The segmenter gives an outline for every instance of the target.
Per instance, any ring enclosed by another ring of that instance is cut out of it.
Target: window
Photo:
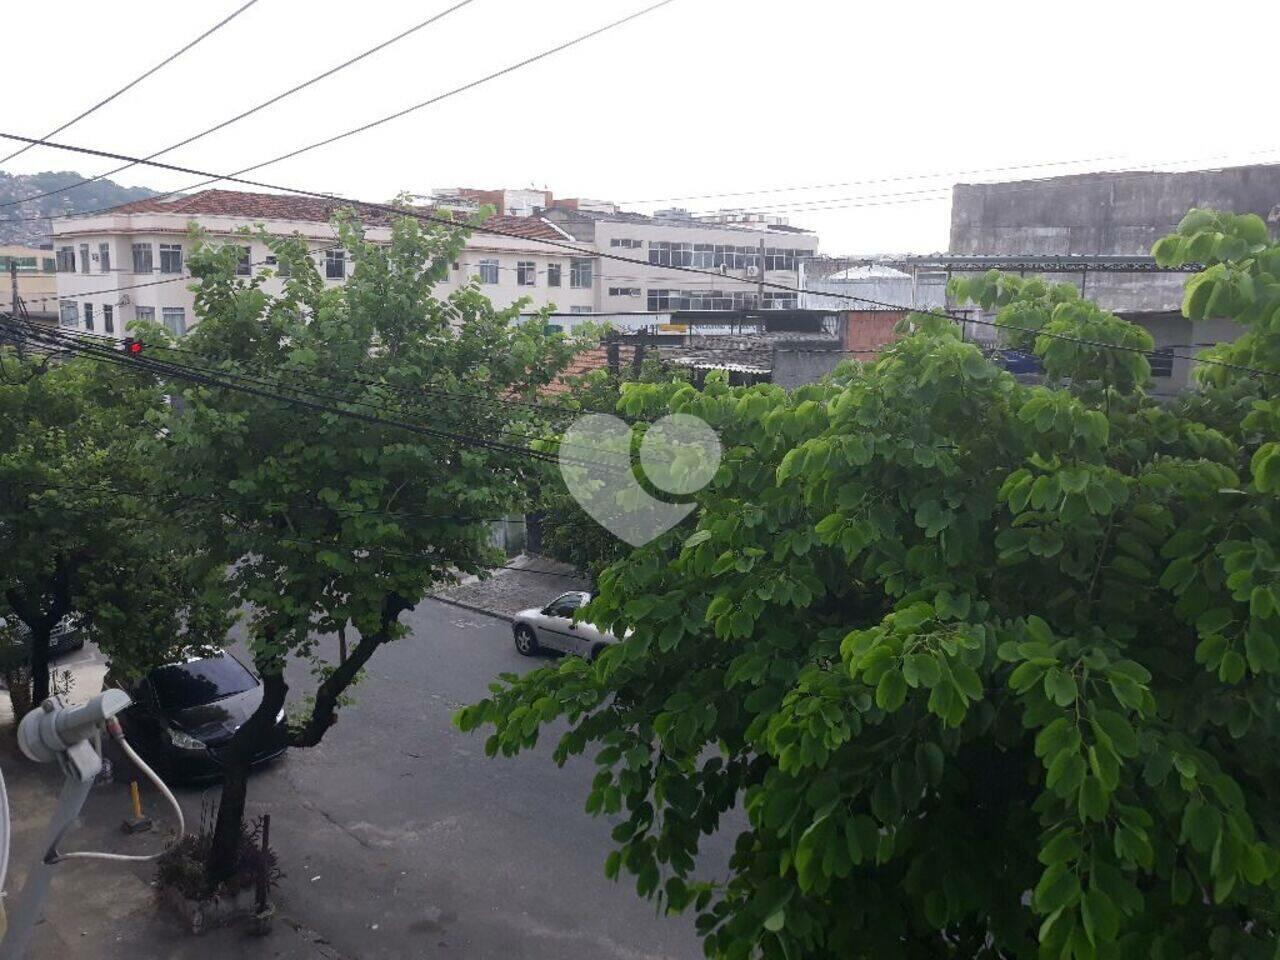
[[[499,284],[499,261],[496,259],[483,259],[478,262],[479,272],[479,280],[481,284]]]
[[[109,273],[111,269],[111,264],[110,247],[109,243],[99,243],[99,269],[101,273]]]
[[[104,304],[102,308],[103,324],[104,333],[115,333],[114,322],[114,310],[113,305],[108,304]]]
[[[1148,357],[1152,377],[1167,378],[1173,377],[1173,361],[1172,348],[1161,348],[1153,351],[1152,355]]]
[[[581,593],[574,592],[564,594],[552,601],[543,611],[545,615],[568,618],[585,602],[585,596]]]
[[[287,261],[281,262],[277,255],[272,254],[265,256],[264,261],[265,266],[274,269],[277,276],[283,278],[291,276],[291,269]]]
[[[74,247],[69,246],[58,247],[56,254],[56,269],[60,272],[74,272],[75,268],[75,258]]]
[[[608,295],[616,297],[638,297],[642,294],[639,287],[610,287]]]
[[[766,292],[761,305],[763,309],[780,309],[793,310],[798,308],[798,298],[796,294],[780,292]]]
[[[809,251],[801,249],[781,248],[765,248],[765,270],[793,271],[797,270],[797,260],[809,255]]]
[[[517,261],[517,284],[521,286],[536,286],[536,263],[533,261]]]
[[[59,310],[59,325],[62,327],[78,327],[79,323],[78,306],[74,301],[60,301]]]
[[[693,257],[692,266],[700,268],[711,268],[715,266],[714,259],[715,246],[712,244],[694,244]]]
[[[173,335],[177,337],[184,336],[186,332],[184,307],[164,307],[162,311],[163,322],[166,329]]]
[[[151,243],[133,243],[132,248],[133,270],[134,274],[148,274],[153,272],[153,251]]]
[[[155,311],[153,307],[136,306],[135,311],[135,316],[137,321],[144,322],[155,322]]]
[[[79,250],[80,256],[80,265],[82,273],[90,273],[90,267],[89,244],[80,244]]]
[[[163,244],[159,244],[160,257],[160,273],[165,274],[174,274],[181,273],[183,269],[183,252],[181,244]]]
[[[572,259],[570,266],[570,288],[588,288],[592,286],[592,261],[588,259]]]
[[[610,238],[610,247],[618,247],[632,249],[640,249],[643,245],[643,241],[637,239],[621,238]]]
[[[236,272],[236,276],[252,276],[251,247],[244,246],[239,248],[240,252],[240,257],[237,263]]]
[[[560,263],[549,263],[547,269],[547,285],[550,287],[561,287],[561,274],[562,268]]]
[[[594,311],[593,307],[589,306],[570,306],[570,313],[579,315],[592,314]]]
[[[716,290],[648,289],[647,294],[647,310],[655,312],[684,311],[688,310],[709,311],[725,311],[743,309],[751,305],[750,299],[755,295],[748,293],[732,293]]]
[[[652,241],[649,247],[649,264],[663,266],[691,266],[693,261],[693,244],[681,242]]]
[[[346,276],[345,249],[330,249],[325,252],[325,274],[327,279],[343,280]]]
[[[57,270],[55,258],[44,257],[46,258],[42,258],[42,268],[44,273],[52,273]]]
[[[90,302],[85,302],[83,306],[84,325],[86,330],[90,331],[94,331],[94,317],[93,304]]]
[[[34,272],[37,268],[37,258],[33,257],[0,256],[0,270],[3,274],[8,275],[13,267],[18,272]]]

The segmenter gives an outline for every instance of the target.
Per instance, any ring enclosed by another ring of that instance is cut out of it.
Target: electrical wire
[[[185,819],[180,805],[171,790],[149,765],[145,763],[128,742],[118,721],[114,716],[107,720],[107,728],[125,755],[153,784],[174,810],[178,828],[177,834],[165,849],[149,855],[131,855],[93,851],[80,851],[60,852],[54,847],[50,852],[49,861],[54,863],[71,859],[93,859],[120,862],[151,862],[162,856],[185,836]]]
[[[0,159],[0,164],[7,163],[36,146],[40,145],[111,102],[184,54],[247,10],[256,4],[259,0],[249,0],[230,14],[162,61],[97,103],[36,141],[28,144]]]
[[[230,177],[214,177],[191,186],[157,195],[161,198],[187,192],[223,180],[227,180],[287,160],[367,131],[463,93],[559,53],[668,5],[676,0],[661,0],[655,3],[560,44],[462,85],[375,120],[286,153],[241,169]],[[153,162],[138,157],[131,165],[145,164],[155,166]],[[99,210],[73,214],[77,216],[84,216],[103,211]],[[121,157],[117,159],[134,159]]]
[[[276,104],[304,90],[381,51],[470,4],[476,0],[463,0],[353,57],[325,71],[223,121],[149,155],[144,159],[150,160],[191,144]],[[135,162],[129,162],[98,175],[64,187],[0,203],[0,209],[49,197],[100,181],[139,165]],[[57,130],[47,136],[56,135]]]
[[[27,336],[100,362],[111,363],[160,375],[273,400],[317,412],[335,415],[379,426],[388,427],[438,439],[451,440],[459,444],[514,455],[528,460],[591,467],[609,473],[621,473],[617,465],[557,454],[467,434],[427,427],[423,425],[342,408],[310,400],[302,396],[283,396],[247,383],[224,380],[183,366],[89,345],[64,335],[28,330]],[[281,387],[296,393],[304,393],[353,405],[361,405],[383,410],[387,408],[366,402],[331,396],[293,387]]]
[[[1212,358],[1165,353],[1159,354],[1138,347],[1070,336],[1012,324],[976,319],[954,311],[917,308],[853,294],[822,291],[823,297],[871,305],[888,310],[911,313],[999,329],[1015,330],[1054,340],[1154,357],[1179,359],[1229,369],[1251,375],[1280,377],[1280,372],[1263,370]],[[583,254],[581,248],[565,241],[524,236],[493,226],[461,224],[445,217],[386,204],[362,202],[360,206],[472,232],[526,241]],[[662,268],[673,272],[710,277],[760,288],[797,294],[815,292],[775,281],[734,277],[704,268],[668,265]],[[222,176],[189,168],[136,158],[147,165],[266,189],[290,192],[288,187],[242,178],[237,174]],[[133,160],[127,156],[91,148],[49,143],[47,146],[79,153]],[[596,250],[593,257],[642,266],[651,266],[647,260]],[[319,198],[338,203],[350,203],[342,198],[318,191],[292,190],[296,195]],[[26,141],[30,139],[16,134],[0,132],[2,138]]]

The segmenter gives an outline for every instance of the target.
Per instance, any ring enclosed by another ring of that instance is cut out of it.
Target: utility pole
[[[764,310],[765,263],[765,239],[762,237],[759,242],[758,271],[757,310]]]
[[[9,256],[9,268],[11,284],[11,320],[16,324],[20,315],[20,299],[18,289],[17,266],[16,257]],[[24,350],[23,337],[19,336],[15,338],[16,351],[20,360],[24,357]]]

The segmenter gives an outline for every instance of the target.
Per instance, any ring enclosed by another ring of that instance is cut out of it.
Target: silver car
[[[584,621],[574,622],[573,617],[576,610],[591,600],[590,592],[571,591],[558,596],[543,608],[529,608],[516,614],[513,621],[514,640],[517,651],[526,656],[535,655],[540,649],[549,649],[593,659],[607,646],[618,641],[612,634]]]

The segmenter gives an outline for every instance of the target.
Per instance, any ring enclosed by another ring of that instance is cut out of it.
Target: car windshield
[[[153,671],[150,678],[161,707],[166,710],[179,711],[225,698],[257,686],[256,678],[237,660],[226,653],[215,657],[162,667]]]

